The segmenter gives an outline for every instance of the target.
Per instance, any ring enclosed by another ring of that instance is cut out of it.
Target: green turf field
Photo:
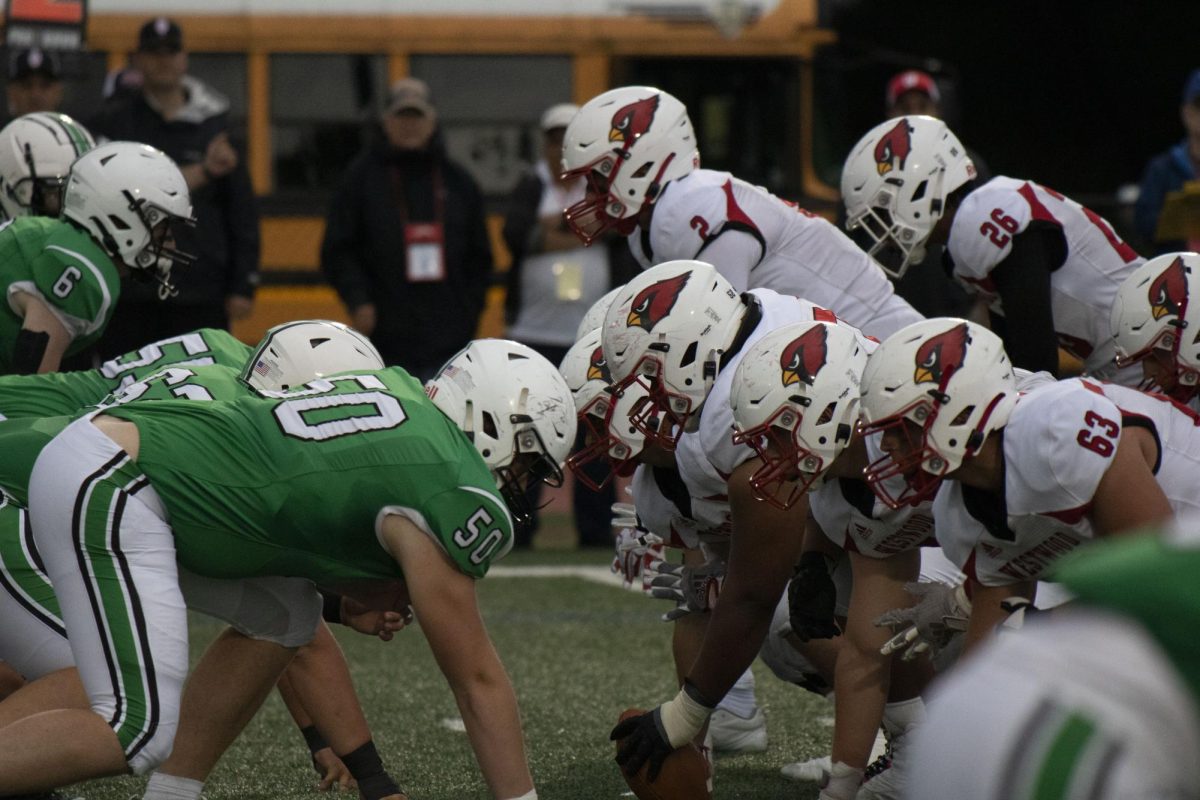
[[[521,705],[531,767],[540,798],[582,800],[631,796],[617,771],[607,734],[622,709],[636,705],[651,707],[674,694],[668,627],[657,618],[669,605],[634,593],[577,578],[488,577],[480,585],[480,602],[488,627],[514,683]],[[335,627],[385,763],[414,800],[459,800],[489,797],[464,735],[446,726],[458,717],[453,700],[418,630],[406,630],[388,644]],[[768,715],[770,746],[766,754],[719,757],[715,780],[716,798],[783,798],[811,800],[818,796],[814,785],[792,783],[778,775],[781,764],[828,753],[831,707],[820,698],[779,681],[764,666],[755,663],[759,700]],[[319,797],[304,744],[275,694],[217,767],[204,793],[208,800],[241,800]],[[612,555],[597,551],[537,550],[508,557],[502,565],[607,565]],[[123,778],[78,785],[72,792],[89,800],[124,800],[141,794],[145,779]],[[193,659],[219,629],[202,617],[192,616]]]

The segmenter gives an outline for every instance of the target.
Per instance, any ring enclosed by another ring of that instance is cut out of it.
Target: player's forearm
[[[304,710],[338,756],[350,753],[372,738],[341,650],[327,626],[322,622],[312,643],[300,648],[285,673]]]
[[[842,762],[857,768],[866,768],[874,738],[881,722],[888,689],[888,668],[891,658],[878,653],[882,642],[854,641],[849,631],[846,642],[838,655],[834,684],[836,695],[832,757],[835,762]]]
[[[482,773],[494,797],[499,798],[519,797],[534,788],[527,763],[520,717],[515,693],[498,659],[492,664],[484,665],[468,685],[455,689],[456,700],[473,750]]]
[[[709,704],[718,703],[755,659],[767,633],[776,603],[783,590],[781,585],[773,600],[767,597],[773,593],[754,586],[751,591],[741,591],[735,586],[730,593],[728,578],[716,608],[711,614],[704,641],[699,654],[687,677]]]

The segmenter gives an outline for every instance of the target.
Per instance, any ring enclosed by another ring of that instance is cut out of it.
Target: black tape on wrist
[[[336,594],[322,592],[323,602],[322,617],[327,622],[335,624],[341,624],[342,620],[341,611],[341,596]]]
[[[372,740],[346,755],[341,756],[342,761],[357,782],[363,800],[377,800],[395,794],[400,794],[401,790],[384,768],[380,757]]]
[[[314,724],[300,729],[300,732],[304,739],[311,753],[315,755],[319,751],[328,748],[329,745]]]

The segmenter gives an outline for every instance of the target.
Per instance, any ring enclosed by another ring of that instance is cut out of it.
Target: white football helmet
[[[503,339],[474,340],[443,366],[437,375],[425,385],[428,397],[469,437],[494,476],[516,523],[528,525],[533,513],[525,494],[524,484],[540,481],[552,486],[561,486],[563,479],[562,467],[575,440],[576,422],[570,389],[555,366],[526,345]]]
[[[722,355],[734,339],[747,309],[746,303],[713,266],[702,261],[668,261],[646,270],[625,285],[608,310],[602,332],[603,349],[618,395],[640,382],[650,395],[632,412],[632,420],[649,440],[672,451],[690,417],[698,413],[718,373]]]
[[[612,379],[603,353],[600,328],[596,328],[579,340],[567,353],[559,369],[573,395],[578,423],[585,433],[585,443],[566,462],[579,481],[597,491],[616,475],[628,476],[636,468],[637,458],[644,445],[645,437],[629,417],[629,412],[648,396],[644,384],[636,383],[628,387],[618,396],[611,390]],[[589,465],[598,461],[606,461],[610,467],[601,480],[596,480],[588,470]]]
[[[159,281],[161,298],[173,292],[169,279],[172,265],[190,263],[193,257],[175,248],[172,228],[180,224],[194,224],[188,187],[180,170],[166,154],[148,145],[130,142],[109,142],[84,153],[72,165],[67,181],[63,203],[63,216],[83,227],[111,256],[127,265],[135,274]]]
[[[65,114],[49,112],[35,112],[13,119],[0,132],[0,207],[8,220],[23,216],[58,216],[62,205],[62,191],[72,164],[78,156],[96,146],[92,136],[83,126]]]
[[[1161,255],[1145,262],[1128,276],[1119,289],[1110,314],[1111,331],[1116,345],[1116,362],[1121,368],[1141,361],[1161,352],[1162,370],[1143,385],[1147,390],[1160,391],[1181,402],[1188,403],[1200,389],[1200,253],[1178,252]]]
[[[1006,424],[1019,395],[1013,369],[999,337],[986,328],[963,319],[938,318],[912,323],[889,337],[870,355],[861,383],[863,433],[883,432],[885,455],[866,468],[865,478],[883,502],[892,508],[916,504],[933,496],[943,476],[961,466],[965,458],[975,454],[991,432]],[[906,487],[896,496],[884,481],[896,475],[903,475]]]
[[[907,116],[889,120],[873,128],[851,150],[842,172],[841,191],[848,215],[846,226],[848,230],[862,228],[871,239],[870,253],[890,276],[901,277],[911,264],[924,260],[926,241],[945,209],[946,199],[953,191],[975,178],[976,170],[963,145],[941,120],[925,116]]]
[[[788,325],[773,331],[748,347],[734,375],[730,400],[735,426],[734,443],[750,445],[762,460],[762,466],[751,476],[750,483],[757,497],[785,510],[818,482],[851,439],[858,420],[860,379],[868,357],[868,341],[849,326],[826,322],[806,322]]]
[[[564,211],[565,220],[584,243],[589,244],[604,231],[615,226],[624,236],[633,232],[639,210],[655,201],[666,182],[686,176],[699,166],[699,156],[692,126],[685,105],[671,95],[654,87],[622,87],[602,93],[582,106],[567,128],[564,136],[562,165],[564,176],[585,178],[587,187],[585,198]]]
[[[303,320],[280,324],[269,330],[248,359],[240,377],[254,388],[266,391],[282,391],[333,374],[358,370],[377,370],[385,367],[382,357],[366,337],[342,323],[324,320]]]
[[[577,329],[575,337],[576,343],[592,331],[602,327],[606,313],[609,307],[622,287],[618,286],[593,303],[586,312]]]

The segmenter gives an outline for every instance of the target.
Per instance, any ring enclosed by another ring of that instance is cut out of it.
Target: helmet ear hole
[[[966,424],[975,410],[975,405],[968,405],[959,412],[951,422],[951,426],[960,426]]]
[[[495,422],[493,415],[486,410],[482,412],[482,433],[490,438],[494,440],[498,438],[498,428]]]

